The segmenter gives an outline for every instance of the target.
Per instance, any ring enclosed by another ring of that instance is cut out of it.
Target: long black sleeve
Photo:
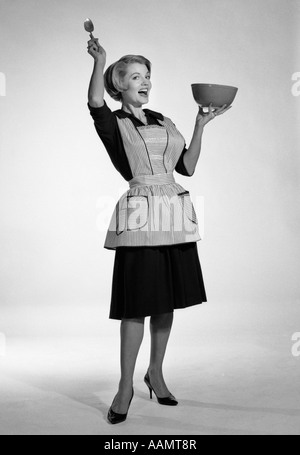
[[[104,105],[96,109],[88,104],[89,111],[94,121],[95,128],[108,153],[113,164],[117,171],[120,172],[124,179],[127,181],[131,180],[133,177],[131,170],[125,151],[115,115],[110,109],[104,100]]]

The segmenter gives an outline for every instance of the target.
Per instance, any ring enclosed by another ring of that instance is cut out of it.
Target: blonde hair
[[[126,90],[123,81],[127,71],[127,66],[132,63],[138,63],[146,65],[147,69],[151,74],[151,62],[143,56],[139,55],[126,55],[108,67],[104,74],[104,85],[107,92],[114,100],[118,101],[122,101],[122,91]]]

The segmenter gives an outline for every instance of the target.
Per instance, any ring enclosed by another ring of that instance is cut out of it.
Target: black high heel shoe
[[[108,421],[112,424],[118,424],[123,422],[126,421],[128,413],[132,400],[134,396],[134,390],[132,390],[132,395],[131,399],[129,403],[128,410],[126,414],[119,414],[113,411],[112,408],[114,401],[108,412],[108,417],[107,415]]]
[[[150,392],[150,399],[152,399],[152,395],[153,393],[154,392],[157,398],[159,404],[169,406],[177,406],[178,404],[178,402],[172,394],[171,394],[167,397],[163,398],[159,398],[156,393],[151,384],[150,381],[149,373],[147,371],[147,373],[145,376],[144,381],[148,387]]]

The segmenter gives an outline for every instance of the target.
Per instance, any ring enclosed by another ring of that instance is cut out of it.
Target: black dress
[[[118,320],[144,317],[172,312],[176,309],[185,308],[207,301],[201,266],[196,241],[155,246],[120,246],[115,248],[115,256],[112,281],[110,313],[109,318]],[[121,110],[116,111],[112,113],[106,104],[100,108],[94,108],[88,105],[91,114],[97,131],[115,167],[128,182],[133,176],[125,151],[121,136],[117,124],[116,117],[130,119],[135,126],[144,125],[136,117]],[[161,114],[148,110],[144,110],[147,116],[148,125],[157,125]],[[183,156],[186,151],[185,146],[174,170],[183,175],[189,175],[184,165]]]

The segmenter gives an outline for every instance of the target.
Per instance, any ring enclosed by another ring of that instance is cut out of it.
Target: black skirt
[[[172,312],[176,309],[189,307],[207,301],[196,241],[182,244],[148,247],[120,247],[116,248],[113,273],[111,299],[110,319],[129,319],[149,316]]]

